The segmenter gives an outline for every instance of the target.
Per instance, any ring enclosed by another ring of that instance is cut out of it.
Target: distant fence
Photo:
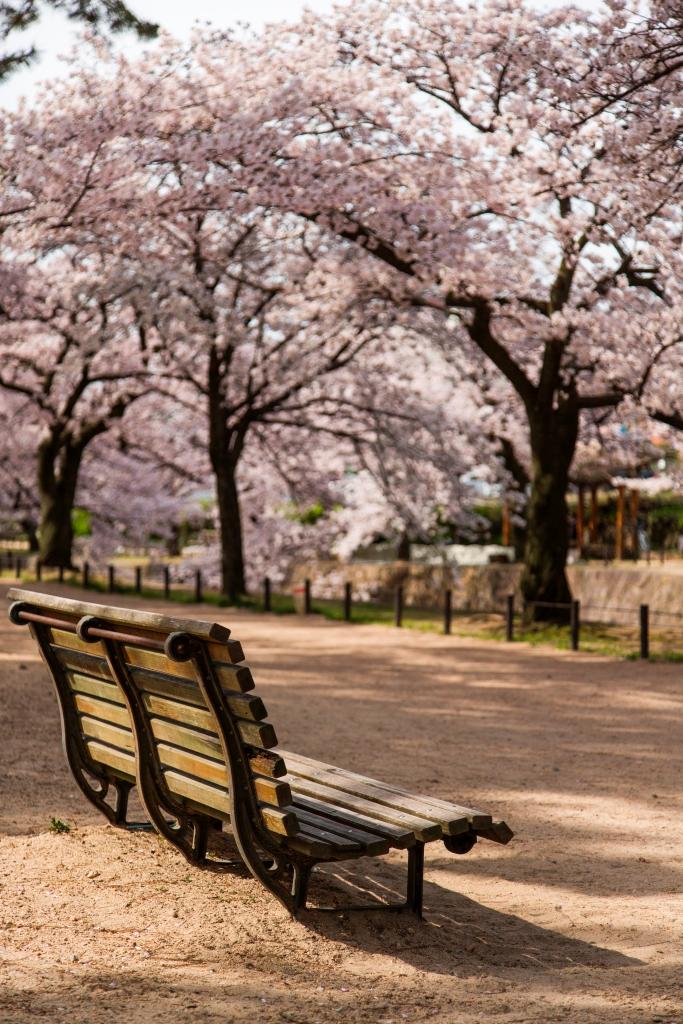
[[[502,608],[454,609],[452,590],[445,589],[440,606],[427,609],[407,606],[403,585],[394,587],[392,607],[358,599],[351,582],[345,581],[337,597],[315,597],[315,582],[307,578],[287,594],[277,593],[268,577],[262,581],[259,599],[250,601],[251,606],[266,611],[295,611],[306,616],[319,609],[329,613],[335,605],[335,617],[347,622],[382,621],[403,628],[408,617],[419,626],[421,620],[449,636],[457,619],[476,616],[500,619],[500,638],[509,643],[527,638],[532,622],[534,608],[557,609],[566,629],[569,647],[573,651],[581,650],[582,612],[591,611],[590,621],[582,624],[594,630],[600,626],[609,626],[616,630],[624,644],[632,643],[631,654],[643,659],[650,658],[653,632],[672,638],[683,659],[683,614],[651,608],[648,603],[634,607],[593,605],[575,600],[568,602],[530,602],[517,609],[514,594],[506,595]],[[14,552],[0,552],[0,574],[13,576],[17,580],[64,582],[87,589],[110,593],[127,593],[195,603],[209,600],[216,604],[221,596],[206,588],[202,571],[182,569],[180,579],[176,567],[168,565],[94,565],[86,561],[79,566],[43,567],[40,562]],[[329,594],[329,583],[324,589]]]

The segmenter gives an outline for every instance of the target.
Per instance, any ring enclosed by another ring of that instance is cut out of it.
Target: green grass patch
[[[54,834],[63,834],[71,832],[71,828],[67,823],[60,819],[52,816],[50,820],[49,831]]]

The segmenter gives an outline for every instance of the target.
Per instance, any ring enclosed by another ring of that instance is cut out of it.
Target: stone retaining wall
[[[470,611],[504,611],[506,594],[515,593],[516,607],[521,608],[521,594],[518,588],[523,566],[501,564],[459,568],[428,566],[405,562],[341,564],[332,560],[299,565],[294,569],[285,589],[302,584],[306,577],[311,578],[313,597],[342,599],[345,581],[351,581],[355,600],[391,605],[396,586],[403,585],[405,605],[425,609],[442,608],[444,589],[452,589],[453,610]],[[640,604],[648,603],[653,613],[659,611],[662,625],[675,621],[672,613],[683,615],[683,563],[673,563],[667,570],[667,565],[637,566],[609,566],[581,564],[568,567],[568,577],[573,596],[581,601],[583,620],[636,624]]]

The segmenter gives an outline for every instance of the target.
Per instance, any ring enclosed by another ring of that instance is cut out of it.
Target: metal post
[[[343,613],[344,621],[350,622],[352,618],[352,586],[351,582],[347,581],[344,586],[344,600]]]
[[[115,591],[115,567],[111,563],[108,567],[108,590],[110,593]]]
[[[42,564],[39,558],[36,561],[36,582],[40,582],[42,578]]]
[[[201,570],[197,569],[195,572],[195,580],[194,597],[195,603],[202,603],[203,598],[202,577]]]
[[[58,579],[59,583],[63,583],[64,579],[64,566],[60,564],[58,568]]]
[[[164,593],[164,599],[169,601],[170,597],[170,570],[168,566],[164,566],[163,569]]]
[[[640,604],[640,658],[645,660],[649,659],[649,604]]]
[[[580,622],[580,600],[572,600],[571,604],[570,619],[571,647],[573,651],[579,651]]]
[[[82,569],[82,586],[85,590],[89,587],[89,562],[84,562]]]
[[[266,576],[263,581],[263,608],[265,612],[270,612],[272,607],[271,600],[271,582],[270,578]]]
[[[395,590],[394,610],[395,614],[395,624],[398,628],[402,626],[403,608],[403,588],[400,584]]]
[[[452,612],[452,590],[446,589],[444,597],[444,634],[448,636],[451,632]]]
[[[307,578],[304,582],[304,612],[306,615],[311,614],[312,607],[311,594],[311,581]]]
[[[135,566],[135,592],[140,595],[142,588],[142,570],[140,566]]]
[[[16,556],[15,563],[15,576],[17,579],[21,579],[22,565],[22,560],[20,556]]]
[[[506,596],[506,641],[512,642],[514,638],[514,593],[511,593]]]

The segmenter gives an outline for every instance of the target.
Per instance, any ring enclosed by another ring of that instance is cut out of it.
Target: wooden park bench
[[[372,903],[362,909],[410,910],[421,917],[424,844],[440,839],[451,853],[467,853],[480,838],[506,844],[512,836],[510,829],[484,812],[430,797],[416,797],[402,789],[279,749],[262,699],[253,693],[254,682],[240,646],[221,625],[87,603],[15,588],[11,593],[10,621],[30,628],[54,682],[61,712],[64,749],[71,770],[84,795],[114,824],[126,827],[129,792],[135,785],[152,825],[194,864],[219,866],[237,861],[217,861],[210,856],[210,838],[225,826],[244,866],[295,915],[306,908],[308,879],[315,864],[385,854],[392,848],[408,850],[408,883],[405,903]]]

